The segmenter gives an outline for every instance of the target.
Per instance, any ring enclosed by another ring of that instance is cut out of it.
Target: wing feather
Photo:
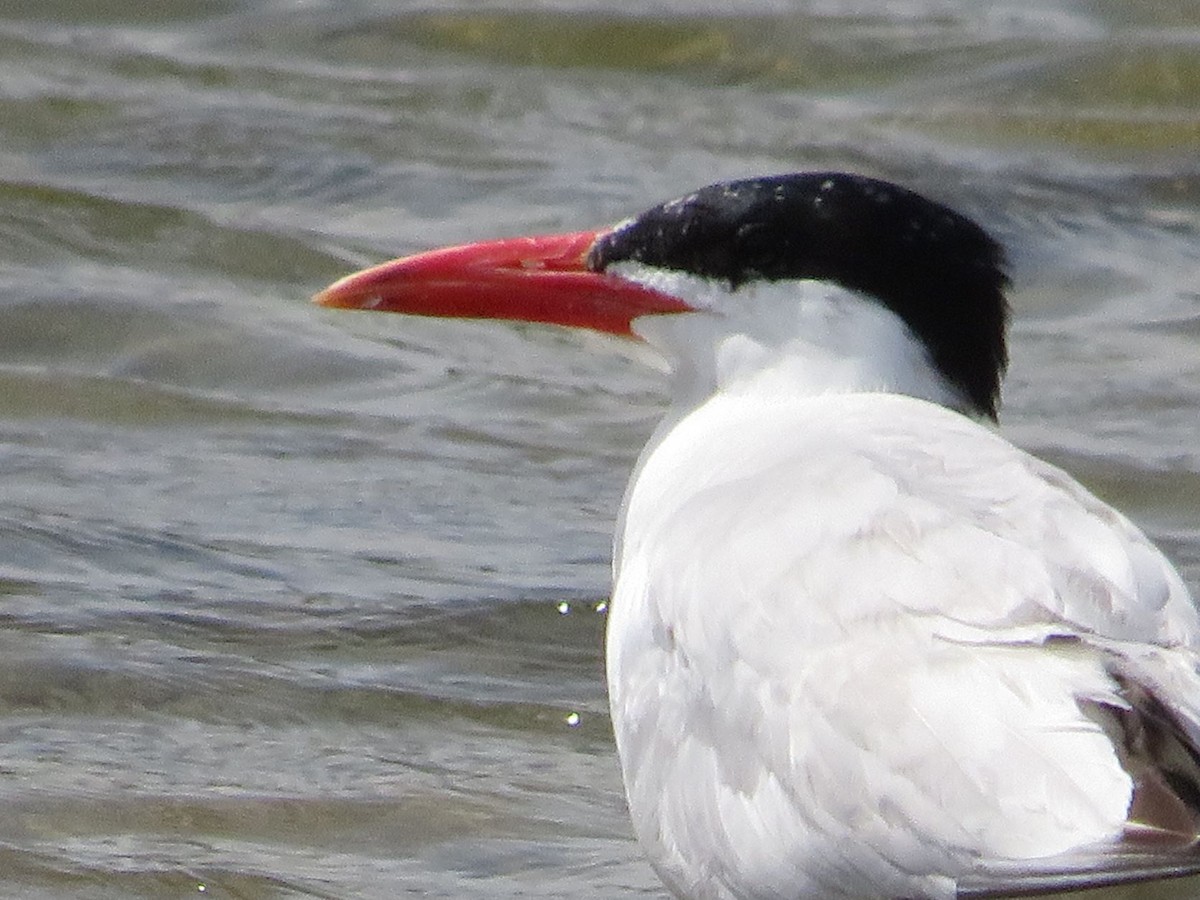
[[[1028,456],[986,428],[932,404],[890,394],[720,407],[720,396],[678,424],[645,462],[627,502],[608,636],[613,716],[635,825],[665,881],[686,897],[729,897],[746,872],[757,872],[762,896],[877,897],[878,884],[894,885],[894,896],[954,897],[954,883],[937,873],[969,874],[958,896],[973,897],[1189,871],[1190,857],[1143,850],[1137,858],[1079,849],[1108,847],[1121,836],[1137,785],[1119,738],[1119,716],[1138,707],[1125,689],[1134,682],[1182,713],[1177,733],[1185,743],[1200,734],[1196,665],[1200,620],[1179,575],[1138,529],[1060,471]],[[708,848],[703,859],[686,857],[690,848]]]

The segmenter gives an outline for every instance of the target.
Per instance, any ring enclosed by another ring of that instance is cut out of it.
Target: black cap
[[[887,182],[851,174],[826,172],[781,175],[716,184],[651,209],[600,238],[589,252],[588,266],[596,272],[624,259],[721,280],[735,288],[755,280],[822,279],[871,296],[895,312],[926,345],[933,362],[949,381],[961,389],[980,413],[995,418],[1001,380],[1007,364],[1004,254],[1000,245],[972,220],[918,194]]]

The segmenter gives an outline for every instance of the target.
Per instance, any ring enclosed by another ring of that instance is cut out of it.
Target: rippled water
[[[364,0],[20,1],[16,0],[0,6],[0,875],[9,896],[663,897],[630,836],[606,713],[601,650],[610,532],[626,475],[663,402],[658,376],[619,343],[541,328],[330,313],[308,305],[311,292],[359,264],[442,242],[601,224],[719,178],[805,168],[844,167],[908,183],[979,217],[1011,247],[1016,321],[1004,424],[1013,439],[1073,471],[1144,524],[1200,589],[1200,10],[1192,0],[1146,3],[1000,0],[759,0],[739,5],[651,0],[638,5],[558,0],[424,4]]]

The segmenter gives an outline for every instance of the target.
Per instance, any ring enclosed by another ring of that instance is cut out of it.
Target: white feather
[[[986,426],[946,407],[963,405],[958,391],[938,378],[903,324],[878,304],[836,288],[807,282],[738,292],[735,305],[714,294],[704,314],[639,321],[638,331],[672,359],[686,359],[678,406],[645,451],[627,495],[618,542],[607,660],[613,718],[634,826],[656,869],[677,896],[691,898],[951,898],[959,880],[1025,864],[1113,842],[1125,827],[1133,788],[1112,741],[1083,701],[1122,706],[1113,667],[1124,664],[1200,723],[1200,619],[1178,574],[1138,529],[1063,473],[1017,449]],[[686,296],[697,287],[669,274],[671,293]]]

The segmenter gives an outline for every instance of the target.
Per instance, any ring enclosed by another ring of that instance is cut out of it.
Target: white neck
[[[635,333],[664,355],[673,374],[676,419],[717,393],[781,399],[835,393],[885,392],[910,395],[971,414],[971,406],[960,390],[951,385],[934,367],[923,344],[895,313],[873,299],[826,282],[803,280],[754,283],[732,292],[720,282],[624,263],[620,275],[682,298],[699,311],[692,314],[642,317],[634,322]]]
[[[623,504],[614,553],[614,571],[621,565],[625,515],[632,492],[645,465],[676,425],[714,396],[762,401],[792,401],[806,397],[880,392],[913,396],[979,417],[964,395],[941,376],[920,341],[897,315],[875,300],[829,283],[808,280],[755,283],[733,291],[719,282],[622,262],[618,274],[685,300],[697,312],[643,317],[633,321],[633,331],[661,354],[671,372],[673,404],[641,452]]]

